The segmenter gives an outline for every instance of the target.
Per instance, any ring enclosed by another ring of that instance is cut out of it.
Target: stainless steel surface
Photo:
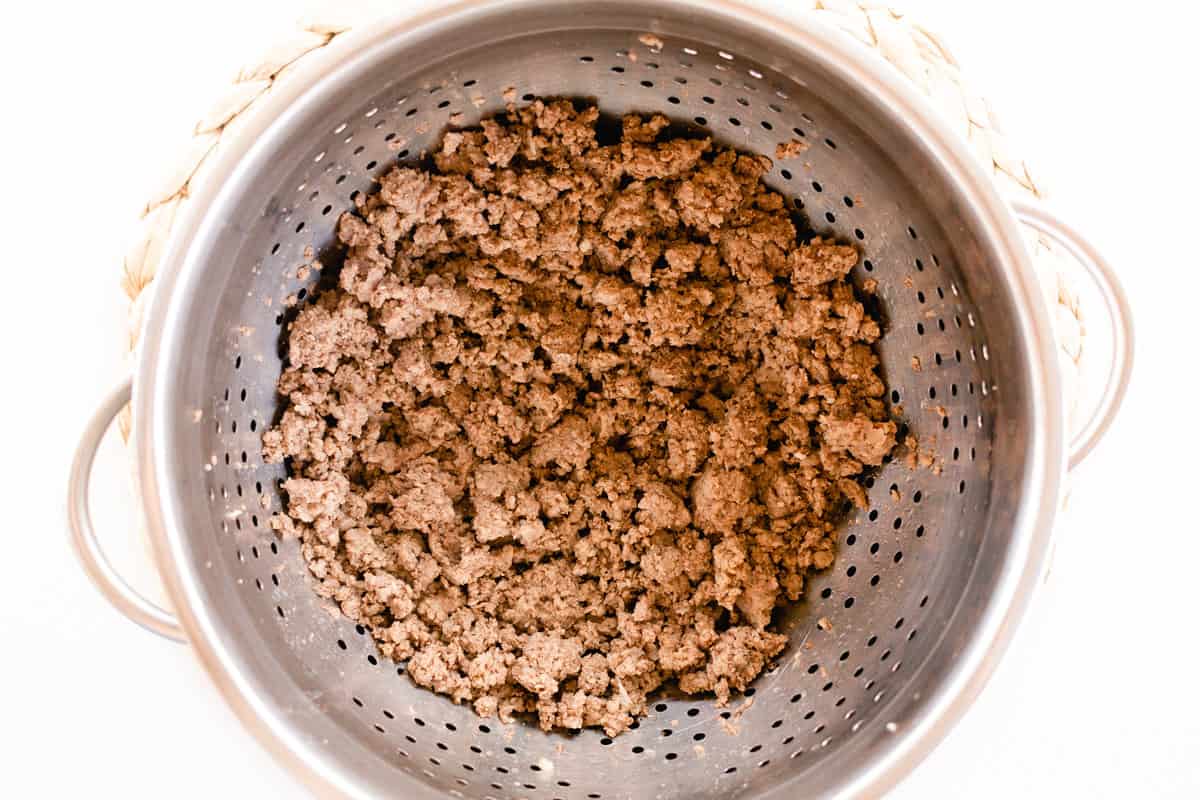
[[[1021,222],[1036,229],[1055,241],[1073,256],[1099,291],[1104,303],[1112,339],[1113,357],[1103,389],[1092,410],[1069,442],[1068,468],[1073,469],[1086,458],[1104,435],[1114,420],[1127,390],[1132,373],[1134,344],[1133,314],[1127,298],[1115,271],[1101,253],[1084,237],[1065,222],[1040,205],[1023,201],[1013,201],[1014,211]]]
[[[241,719],[277,757],[321,794],[365,797],[586,798],[862,796],[878,794],[899,779],[941,738],[983,686],[1019,619],[1041,569],[1065,463],[1063,415],[1051,328],[1012,214],[963,146],[891,68],[840,34],[803,17],[777,18],[730,2],[468,2],[413,19],[393,19],[340,38],[278,86],[217,158],[170,243],[149,314],[134,392],[136,446],[146,519],[163,579],[194,650]],[[707,700],[665,696],[637,729],[610,741],[601,733],[547,734],[525,724],[487,720],[411,684],[402,668],[376,656],[369,637],[315,599],[295,542],[276,540],[265,523],[280,503],[281,466],[262,464],[259,436],[279,412],[275,388],[289,297],[306,303],[319,276],[297,277],[309,246],[329,259],[336,217],[391,164],[425,152],[457,113],[466,126],[501,108],[509,88],[517,95],[593,98],[607,113],[656,110],[731,145],[773,155],[776,143],[800,136],[812,146],[799,162],[779,162],[766,180],[794,201],[816,231],[858,244],[864,257],[853,277],[876,279],[887,332],[879,351],[893,397],[934,467],[888,463],[870,488],[871,511],[854,513],[840,532],[836,565],[810,583],[808,600],[785,616],[793,644],[748,696],[721,710]]]
[[[70,541],[89,578],[114,607],[128,618],[150,631],[179,642],[187,641],[178,622],[173,616],[133,588],[114,568],[103,551],[92,524],[89,494],[90,479],[95,457],[106,432],[131,397],[132,379],[127,377],[103,400],[82,434],[70,470],[67,499],[68,525],[71,535]]]

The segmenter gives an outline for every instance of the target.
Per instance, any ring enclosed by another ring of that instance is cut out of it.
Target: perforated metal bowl
[[[468,3],[415,19],[395,19],[341,38],[280,86],[223,152],[169,246],[148,317],[133,391],[136,451],[148,530],[179,621],[130,592],[96,548],[86,510],[86,478],[96,440],[130,393],[128,384],[111,397],[88,432],[73,473],[72,522],[86,566],[120,609],[159,633],[185,636],[248,728],[318,792],[359,797],[614,798],[783,797],[870,794],[889,786],[931,748],[980,689],[1022,613],[1045,553],[1067,451],[1052,332],[1012,213],[962,146],[931,115],[920,98],[866,52],[808,19],[779,19],[723,2],[519,2]],[[773,668],[730,708],[664,694],[638,728],[612,740],[594,730],[568,736],[486,719],[412,684],[400,666],[378,656],[369,636],[316,599],[295,541],[278,541],[266,526],[284,470],[262,462],[260,436],[275,416],[286,298],[311,296],[318,276],[298,277],[297,268],[333,243],[335,220],[392,163],[428,149],[451,121],[467,126],[503,108],[508,90],[524,96],[593,98],[605,112],[658,111],[744,150],[773,155],[777,144],[797,137],[811,145],[800,161],[779,162],[765,180],[796,203],[820,233],[855,243],[864,254],[854,279],[876,278],[887,330],[879,348],[887,385],[933,467],[887,463],[870,490],[870,511],[856,512],[839,533],[839,556],[784,622],[792,643]],[[1114,386],[1076,452],[1086,451],[1112,416],[1128,361],[1118,364]],[[1061,237],[1103,277],[1098,257],[1048,218],[1026,211],[1028,220]],[[1120,311],[1120,289],[1101,283]]]

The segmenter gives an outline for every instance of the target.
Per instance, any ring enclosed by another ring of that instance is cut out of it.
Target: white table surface
[[[939,748],[893,793],[896,798],[1200,797],[1200,704],[1197,700],[1200,539],[1193,460],[1200,445],[1196,414],[1196,306],[1198,186],[1196,80],[1200,76],[1195,5],[1158,0],[1122,5],[1038,0],[968,3],[951,0],[895,0],[949,40],[973,82],[988,94],[1056,194],[1056,207],[1090,233],[1121,270],[1138,316],[1138,360],[1133,388],[1117,427],[1077,474],[1069,510],[1057,525],[1053,571],[1000,669],[974,707]],[[4,382],[5,458],[0,461],[7,518],[0,588],[0,676],[3,680],[0,793],[8,797],[118,795],[130,798],[301,795],[301,790],[238,725],[185,647],[154,638],[117,616],[83,578],[65,543],[62,496],[69,455],[86,413],[122,372],[123,307],[116,274],[131,220],[145,193],[204,104],[236,67],[296,15],[296,4],[278,0],[211,0],[190,4],[139,0],[82,3],[47,0],[6,9],[2,146],[9,296],[0,315],[5,366],[16,371]],[[115,435],[103,451],[95,504],[113,558],[143,587],[155,579],[132,531],[134,512]]]

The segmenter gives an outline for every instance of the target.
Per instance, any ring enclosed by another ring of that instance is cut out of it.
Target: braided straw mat
[[[410,5],[404,0],[334,0],[310,13],[291,34],[265,51],[262,57],[242,69],[223,95],[196,124],[191,140],[171,169],[167,170],[141,213],[141,224],[135,243],[124,259],[122,286],[130,300],[128,348],[132,352],[137,346],[143,312],[175,217],[205,176],[205,164],[222,140],[278,82],[286,81],[294,66],[356,26]],[[925,93],[951,127],[960,132],[1003,193],[1044,199],[1046,189],[1014,151],[987,102],[964,83],[957,61],[938,37],[904,15],[887,7],[847,0],[792,0],[799,9],[842,31],[878,54]],[[1071,260],[1060,248],[1031,229],[1025,230],[1033,265],[1055,324],[1067,408],[1073,413],[1078,395],[1084,333],[1077,295],[1068,280]],[[130,424],[127,408],[121,419],[122,432],[128,436]]]

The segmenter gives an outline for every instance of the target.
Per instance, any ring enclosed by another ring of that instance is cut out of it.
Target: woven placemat
[[[222,141],[277,84],[286,80],[295,66],[350,30],[386,14],[409,9],[412,5],[402,0],[340,0],[318,8],[299,23],[295,30],[241,70],[226,91],[197,122],[190,140],[171,169],[166,170],[141,213],[140,229],[123,263],[122,286],[130,301],[128,348],[134,351],[140,333],[142,316],[173,222],[197,185],[205,179],[205,166]],[[988,102],[965,83],[958,64],[941,39],[902,13],[883,6],[839,0],[793,0],[798,8],[841,30],[891,64],[926,95],[952,129],[959,131],[1004,194],[1044,199],[1047,190],[1015,151]],[[1077,295],[1069,279],[1073,262],[1059,247],[1031,229],[1024,231],[1037,277],[1054,321],[1068,411],[1074,411],[1079,390],[1084,331]],[[130,422],[126,413],[121,416],[122,430],[127,436]]]

